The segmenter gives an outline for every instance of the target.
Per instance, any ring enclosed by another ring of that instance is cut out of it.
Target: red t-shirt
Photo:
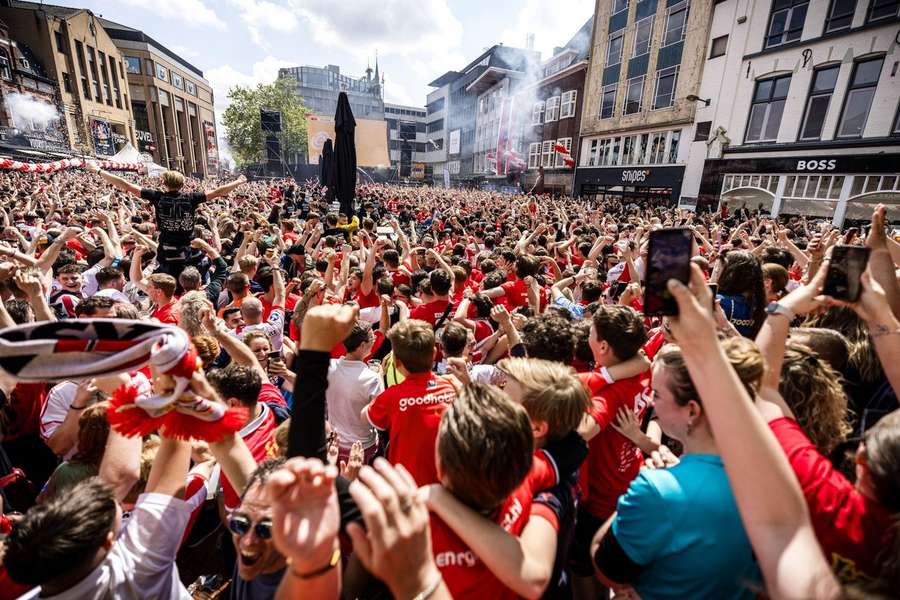
[[[398,270],[390,272],[390,276],[395,287],[402,285],[411,285],[411,279],[409,275],[403,271],[398,269]]]
[[[361,309],[374,307],[378,306],[380,302],[377,287],[373,285],[372,289],[368,295],[363,295],[361,291],[356,292],[355,300]]]
[[[40,431],[41,419],[41,414],[45,403],[48,386],[43,383],[17,383],[10,393],[6,403],[0,410],[0,417],[5,423],[5,430],[3,436],[3,441],[10,441],[25,435]]]
[[[832,466],[830,461],[820,453],[793,419],[781,418],[768,423],[786,455],[797,477],[806,499],[816,536],[834,572],[843,583],[847,584],[877,577],[880,570],[877,555],[891,544],[892,516],[881,504],[859,492],[854,485]]]
[[[449,300],[436,300],[431,302],[418,306],[411,311],[409,318],[425,321],[434,326],[445,312],[449,304]],[[448,316],[444,323],[449,322],[453,315],[448,313]]]
[[[579,480],[581,488],[586,495],[583,505],[590,514],[602,520],[606,519],[615,511],[618,498],[628,487],[643,463],[642,455],[633,443],[610,426],[616,418],[617,411],[623,406],[632,411],[639,402],[646,386],[648,373],[608,384],[598,371],[577,375],[590,393],[592,406],[587,411],[595,419],[601,430],[589,443],[589,454],[580,471]]]
[[[420,486],[438,482],[434,458],[434,451],[439,423],[445,407],[456,399],[456,391],[449,377],[436,375],[430,372],[409,375],[402,383],[389,387],[370,404],[366,410],[370,424],[381,430],[390,429],[388,459],[392,464],[402,464]]]
[[[439,518],[432,515],[431,523],[432,535],[432,547],[436,563],[452,596],[456,598],[488,598],[492,600],[517,599],[518,595],[503,584],[459,537]],[[527,523],[531,512],[533,497],[539,492],[557,484],[556,472],[551,460],[541,450],[535,453],[531,470],[516,490],[510,495],[499,509],[490,518],[513,536],[519,536]]]
[[[170,302],[162,306],[155,306],[151,312],[150,317],[156,319],[163,324],[168,324],[177,325],[177,319],[173,313],[174,308],[177,302],[177,301],[174,297]]]
[[[271,410],[265,403],[267,399],[263,394],[267,387],[272,388],[267,391],[267,395],[271,395],[271,389],[275,389],[271,383],[264,383],[260,395],[260,400],[257,405],[262,408],[260,414],[249,422],[240,430],[240,434],[258,464],[267,459],[278,457],[278,450],[274,435],[276,424]],[[240,497],[223,473],[221,478],[225,505],[227,510],[234,510],[240,503]]]

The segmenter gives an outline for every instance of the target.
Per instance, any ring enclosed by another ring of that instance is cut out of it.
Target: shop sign
[[[627,183],[642,183],[647,180],[651,173],[650,169],[632,169],[628,170],[623,170],[621,181]]]

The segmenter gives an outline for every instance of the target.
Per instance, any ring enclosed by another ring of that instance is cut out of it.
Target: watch
[[[765,309],[768,316],[769,315],[781,315],[785,317],[790,321],[793,321],[796,316],[793,310],[777,302],[770,302]]]

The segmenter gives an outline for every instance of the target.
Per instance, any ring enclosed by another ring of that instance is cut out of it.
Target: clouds
[[[266,56],[263,60],[253,63],[248,72],[240,71],[228,64],[211,69],[205,72],[206,77],[214,89],[216,109],[222,111],[228,104],[227,94],[229,89],[237,85],[246,86],[254,86],[260,83],[271,83],[276,80],[279,68],[297,66],[294,63],[271,56]]]
[[[252,41],[267,50],[270,46],[265,37],[266,31],[270,31],[285,34],[294,32],[297,28],[299,21],[293,9],[285,5],[265,0],[228,0],[230,4],[236,8],[240,19],[246,25]]]
[[[165,19],[177,19],[188,26],[211,26],[220,31],[227,30],[227,25],[216,13],[213,9],[207,6],[203,0],[121,0],[122,4],[138,7]],[[130,26],[140,28],[140,23],[130,22]]]
[[[499,41],[511,46],[524,47],[526,35],[530,33],[535,34],[535,50],[541,52],[543,60],[551,57],[554,47],[564,45],[578,30],[594,12],[594,0],[566,0],[565,9],[561,9],[559,3],[536,0],[523,0],[524,5],[516,14],[515,21],[500,34]]]

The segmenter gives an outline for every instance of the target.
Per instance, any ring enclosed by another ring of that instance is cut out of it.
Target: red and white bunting
[[[82,167],[86,164],[84,160],[75,158],[71,159],[63,159],[58,161],[43,163],[26,163],[7,158],[0,158],[0,170],[13,170],[22,172],[41,173],[50,173],[65,169]],[[103,169],[109,170],[132,171],[139,171],[141,168],[141,163],[126,162],[105,161],[97,161],[98,165]]]

